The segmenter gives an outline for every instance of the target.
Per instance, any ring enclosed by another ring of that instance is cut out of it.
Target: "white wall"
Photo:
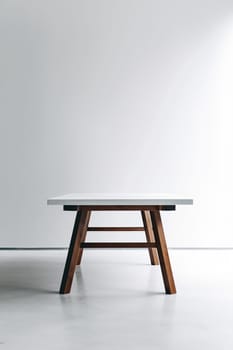
[[[233,246],[232,156],[233,142],[233,108],[232,104],[233,82],[233,2],[225,0],[179,0],[175,1],[133,0],[72,0],[2,0],[0,4],[0,77],[1,100],[0,155],[1,162],[0,201],[0,246],[30,247],[49,246],[67,246],[73,219],[73,213],[63,213],[59,207],[46,207],[46,197],[72,192],[102,191],[107,192],[160,192],[191,193],[195,199],[194,207],[179,207],[176,213],[163,214],[169,246]],[[123,223],[131,224],[129,218],[123,214],[119,220]],[[116,216],[103,219],[103,223],[116,222]],[[100,217],[95,217],[96,223],[100,223]],[[132,221],[137,222],[134,215]]]

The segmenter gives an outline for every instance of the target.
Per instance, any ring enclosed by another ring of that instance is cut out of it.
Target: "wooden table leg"
[[[144,210],[142,211],[141,212],[142,218],[145,231],[146,237],[148,243],[152,243],[156,241],[155,240],[152,225],[150,214],[150,211]],[[156,248],[148,248],[149,253],[152,266],[153,265],[159,265],[159,260],[157,250]]]
[[[60,294],[65,294],[69,293],[71,288],[73,277],[75,270],[80,250],[80,243],[82,239],[85,235],[87,230],[88,225],[90,216],[90,211],[81,208],[77,213],[72,234],[70,245],[63,274],[62,280],[60,288]]]
[[[176,293],[176,289],[172,271],[169,256],[166,242],[162,224],[161,218],[159,210],[154,210],[150,211],[153,230],[157,247],[159,258],[165,289],[167,294],[174,294]]]
[[[78,254],[77,265],[80,265],[81,263],[83,252],[83,248],[80,247]],[[83,232],[83,237],[82,235],[80,243],[86,242],[84,241],[86,240],[88,225],[87,228],[85,232]],[[91,214],[91,211],[89,211],[89,215],[88,222],[89,222]]]

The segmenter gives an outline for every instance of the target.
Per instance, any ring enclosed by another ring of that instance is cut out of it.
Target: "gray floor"
[[[66,251],[0,251],[0,345],[1,349],[99,349],[177,349],[181,350],[194,349],[233,349],[233,251],[187,251],[171,250],[170,254],[178,291],[177,295],[165,295],[161,278],[160,268],[150,266],[146,250],[85,250],[82,267],[77,270],[71,294],[64,296],[57,294],[64,263]]]

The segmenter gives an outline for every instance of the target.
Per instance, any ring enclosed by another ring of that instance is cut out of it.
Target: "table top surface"
[[[106,205],[104,206],[110,205],[114,206],[115,205],[189,205],[193,204],[193,199],[189,197],[178,195],[169,194],[151,193],[72,193],[56,197],[50,198],[46,201],[48,205],[84,205],[91,206]]]

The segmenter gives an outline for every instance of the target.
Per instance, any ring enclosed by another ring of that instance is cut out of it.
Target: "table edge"
[[[89,206],[111,206],[118,205],[125,206],[129,205],[133,206],[148,205],[154,206],[159,205],[193,205],[193,199],[188,198],[174,199],[157,199],[159,200],[153,199],[138,200],[137,204],[135,199],[123,199],[125,200],[119,199],[112,199],[105,200],[107,199],[93,200],[87,200],[69,199],[49,198],[47,201],[47,205],[59,205],[63,206],[66,205]]]

